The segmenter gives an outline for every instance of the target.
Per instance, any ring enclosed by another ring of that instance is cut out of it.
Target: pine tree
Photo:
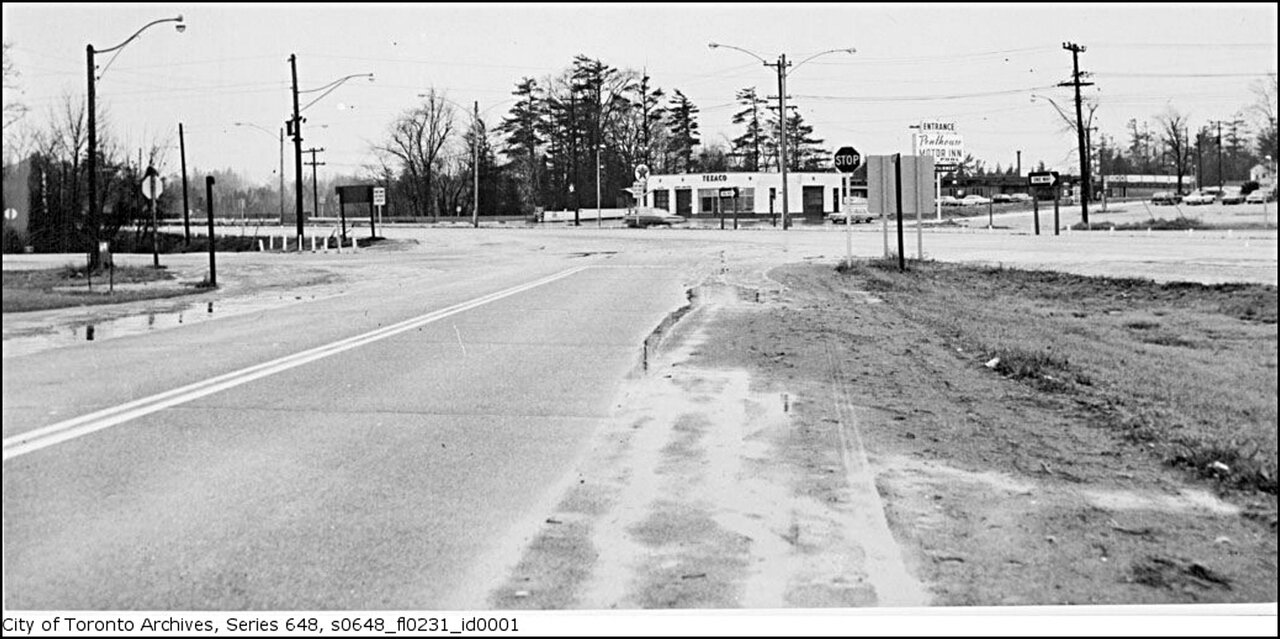
[[[668,148],[675,157],[675,164],[673,168],[680,172],[688,172],[693,165],[693,148],[700,143],[698,136],[698,124],[695,116],[700,111],[680,90],[675,90],[668,107],[670,116],[668,126],[671,136]]]
[[[735,156],[745,159],[741,165],[746,171],[757,172],[761,170],[761,158],[762,148],[766,135],[762,128],[761,113],[761,107],[765,105],[766,101],[760,97],[754,87],[739,90],[735,98],[745,107],[733,115],[732,123],[737,124],[746,124],[746,130],[743,135],[732,140],[732,151]]]

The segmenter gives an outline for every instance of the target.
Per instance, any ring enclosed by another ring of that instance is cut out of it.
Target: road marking
[[[571,276],[590,267],[585,265],[559,272],[547,277],[493,293],[365,333],[171,390],[3,439],[3,460],[7,461],[18,456],[73,439],[274,374],[432,323],[453,315]]]

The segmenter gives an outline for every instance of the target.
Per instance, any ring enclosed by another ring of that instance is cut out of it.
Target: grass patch
[[[1276,494],[1277,402],[1277,288],[1271,285],[1163,283],[1143,279],[1091,277],[1063,273],[915,261],[907,272],[898,272],[895,260],[860,261],[839,270],[910,318],[960,347],[976,366],[989,363],[996,373],[1040,390],[1079,400],[1088,422],[1114,431],[1120,438],[1157,452],[1164,462],[1238,489]]]
[[[163,268],[120,266],[115,269],[114,280],[117,290],[109,292],[110,272],[103,270],[97,271],[89,278],[84,265],[68,265],[60,268],[3,272],[3,292],[0,310],[5,313],[44,310],[77,306],[121,303],[141,300],[173,297],[197,292],[195,288],[188,286],[161,286],[149,288],[118,288],[140,284],[173,280],[174,276]]]

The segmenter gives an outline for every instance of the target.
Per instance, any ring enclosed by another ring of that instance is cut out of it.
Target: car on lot
[[[991,196],[992,203],[1009,203],[1015,201],[1011,194],[1001,193],[996,193]]]
[[[1227,205],[1241,204],[1245,202],[1246,196],[1244,195],[1239,187],[1228,187],[1222,192],[1221,199],[1222,204]]]
[[[1014,193],[1009,195],[1014,202],[1029,202],[1033,201],[1032,195],[1025,193]]]
[[[1246,196],[1245,197],[1245,203],[1252,204],[1262,204],[1271,201],[1275,201],[1274,192],[1269,193],[1259,189],[1253,191]]]
[[[840,211],[827,214],[825,218],[835,224],[843,224],[850,223],[855,224],[874,221],[875,217],[864,207],[859,209],[855,209],[851,211]]]
[[[965,195],[960,201],[963,206],[984,205],[992,203],[992,200],[983,196],[976,194]]]
[[[1182,196],[1172,191],[1160,191],[1153,193],[1151,201],[1155,205],[1175,205],[1183,201]]]
[[[1215,203],[1215,198],[1213,194],[1198,190],[1183,197],[1182,203],[1189,206],[1211,204]]]
[[[953,196],[948,195],[944,195],[938,200],[942,206],[961,206],[961,201]]]
[[[663,226],[670,227],[674,225],[688,223],[688,218],[657,208],[646,207],[632,210],[624,216],[624,224],[630,228],[642,228],[656,226]]]

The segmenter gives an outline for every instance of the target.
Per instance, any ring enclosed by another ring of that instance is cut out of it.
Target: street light
[[[280,217],[282,224],[284,219],[284,179],[283,174],[284,166],[284,130],[282,127],[279,131],[279,197]],[[234,122],[233,126],[252,127],[274,137],[271,131],[259,125],[248,122]]]
[[[316,89],[299,90],[297,81],[296,54],[291,54],[288,59],[291,67],[293,110],[292,118],[287,121],[287,128],[294,141],[295,151],[295,199],[296,227],[299,250],[301,252],[304,234],[303,191],[302,146],[301,124],[304,120],[301,116],[302,111],[319,101],[350,79],[361,77],[368,77],[370,82],[374,81],[374,73],[346,75]],[[299,107],[299,94],[319,93],[321,94],[303,106]]]
[[[88,225],[90,229],[91,237],[89,269],[97,265],[100,259],[98,236],[98,221],[100,214],[100,203],[97,198],[96,117],[96,94],[95,55],[101,53],[117,52],[102,70],[103,74],[122,50],[145,30],[157,24],[168,22],[176,22],[176,30],[180,33],[185,31],[182,14],[173,18],[157,19],[145,25],[120,44],[106,49],[96,50],[91,43],[86,45],[88,121],[88,149],[87,168],[89,176],[89,216]]]
[[[851,54],[856,53],[856,49],[851,47],[826,50],[812,55],[802,61],[789,71],[786,68],[792,65],[786,61],[786,54],[781,54],[776,63],[770,63],[756,53],[739,47],[712,42],[708,44],[709,49],[724,48],[736,50],[747,54],[762,62],[764,66],[773,67],[777,71],[779,90],[779,160],[782,185],[782,218],[784,231],[789,227],[789,209],[787,179],[787,161],[786,157],[787,139],[786,79],[790,73],[809,61],[826,54],[842,52]]]

